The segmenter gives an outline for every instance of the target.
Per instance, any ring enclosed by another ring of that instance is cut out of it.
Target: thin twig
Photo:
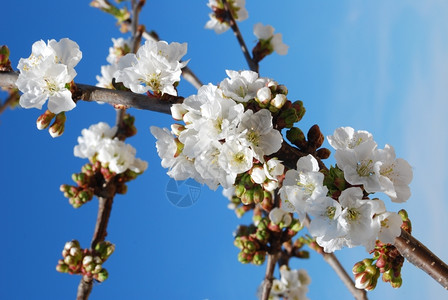
[[[93,278],[86,275],[83,275],[81,279],[79,285],[78,284],[77,296],[76,300],[86,300],[88,299],[93,287]]]
[[[259,68],[258,63],[253,60],[249,52],[241,33],[233,15],[232,15],[230,3],[229,2],[225,0],[221,0],[227,13],[227,19],[231,28],[232,28],[233,32],[239,43],[244,56],[249,66],[250,70],[251,70],[258,73],[259,72]]]
[[[17,100],[18,95],[17,92],[12,92],[5,101],[1,106],[0,104],[0,114],[2,114],[6,109],[8,107]]]
[[[395,246],[404,258],[405,258],[411,263],[425,272],[446,289],[448,289],[448,265],[446,264],[426,247],[419,241],[406,231],[402,230],[400,236],[395,239]]]
[[[111,212],[113,200],[113,196],[111,197],[98,197],[99,205],[96,224],[91,244],[90,250],[93,251],[98,243],[105,241],[107,234],[107,227]],[[89,276],[84,275],[81,279],[78,286],[77,295],[77,300],[87,300],[91,292],[93,284],[93,278]]]
[[[281,252],[277,252],[273,254],[268,254],[267,264],[266,268],[265,277],[263,283],[263,288],[261,300],[268,300],[272,286],[274,277],[273,276],[276,264],[281,254]]]

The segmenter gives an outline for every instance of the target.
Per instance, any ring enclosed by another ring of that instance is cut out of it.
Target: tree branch
[[[18,97],[18,91],[13,91],[12,93],[11,91],[8,97],[4,102],[2,105],[0,102],[0,114],[2,114],[6,109],[8,107],[17,101]]]
[[[354,297],[355,299],[360,300],[367,300],[367,294],[365,290],[361,289],[357,289],[353,280],[348,274],[337,258],[334,253],[327,253],[323,252],[322,255],[324,259],[336,273],[347,288]]]
[[[132,93],[132,92],[108,89],[98,87],[84,84],[76,84],[77,89],[75,99],[91,102],[104,102],[113,105],[122,105],[135,108],[159,112],[169,114],[171,114],[170,109],[171,105],[175,103],[181,103],[184,98],[180,97],[165,95],[161,98],[157,97],[150,97],[145,95]],[[14,88],[16,87],[15,83],[18,76],[18,72],[0,72],[0,87],[7,88]]]
[[[259,68],[258,63],[253,60],[249,52],[241,33],[235,19],[232,14],[230,4],[227,0],[221,0],[227,13],[227,19],[231,28],[232,28],[233,32],[239,43],[244,56],[249,66],[250,70],[251,70],[258,73],[259,72]]]
[[[425,272],[446,289],[448,289],[448,266],[439,258],[426,247],[419,241],[406,231],[401,230],[401,235],[395,239],[395,243],[394,245],[399,251],[404,258],[405,258],[411,263]]]
[[[77,292],[77,296],[76,300],[86,300],[88,299],[93,287],[93,278],[85,275],[82,277],[78,286]]]
[[[96,245],[101,242],[105,241],[107,234],[107,227],[111,212],[112,208],[113,200],[113,196],[111,197],[98,197],[99,206],[98,210],[97,219],[93,236],[90,249],[92,251],[94,251]],[[77,300],[87,300],[91,292],[93,285],[93,278],[89,276],[84,275],[81,279],[78,286],[77,295]]]

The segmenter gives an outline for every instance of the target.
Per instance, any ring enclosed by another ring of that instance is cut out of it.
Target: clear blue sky
[[[448,137],[446,113],[448,109],[448,4],[442,1],[295,1],[248,0],[249,19],[239,24],[249,47],[254,47],[253,25],[258,22],[273,25],[290,47],[288,56],[271,55],[261,63],[260,74],[287,85],[290,100],[304,100],[307,113],[299,126],[305,130],[317,122],[326,136],[342,125],[371,131],[381,148],[387,143],[394,146],[398,156],[407,159],[414,168],[411,199],[405,205],[393,205],[385,198],[389,210],[407,209],[413,222],[415,236],[448,262],[446,231],[448,206],[445,193]],[[91,299],[255,299],[255,291],[264,274],[264,267],[240,264],[237,260],[238,249],[233,246],[232,232],[240,222],[226,206],[228,200],[204,187],[195,206],[181,209],[172,205],[166,198],[167,177],[155,150],[155,139],[149,134],[149,125],[168,126],[172,123],[170,116],[132,109],[130,113],[136,116],[138,135],[128,140],[137,150],[137,156],[150,162],[146,173],[130,184],[128,195],[116,197],[108,231],[108,240],[116,244],[116,251],[105,265],[111,276],[104,284],[94,286]],[[77,172],[86,161],[72,156],[73,148],[82,129],[100,121],[114,123],[115,113],[111,106],[79,102],[77,108],[67,114],[66,132],[59,139],[52,139],[47,132],[36,130],[35,119],[43,112],[33,109],[8,110],[0,116],[0,200],[2,204],[0,211],[0,299],[74,299],[80,277],[57,273],[55,267],[65,242],[74,239],[80,240],[82,246],[88,247],[93,232],[97,210],[96,200],[77,210],[72,208],[59,190],[60,183],[71,183],[71,174]],[[12,65],[16,67],[20,57],[28,57],[35,41],[68,37],[78,43],[84,54],[77,68],[76,82],[94,84],[107,55],[112,38],[121,37],[113,18],[87,5],[90,1],[25,1],[2,2],[1,34],[0,43],[10,46]],[[167,41],[188,42],[189,65],[204,83],[218,83],[225,77],[225,69],[241,70],[247,67],[233,34],[229,32],[219,35],[203,28],[208,18],[207,1],[147,1],[139,20]],[[403,288],[395,290],[380,282],[377,289],[369,294],[370,299],[445,299],[447,293],[423,272],[406,263],[403,273]],[[308,297],[314,299],[350,299],[350,295],[319,256],[312,253],[312,259],[293,262],[292,266],[307,269],[312,278]],[[366,255],[363,249],[346,249],[336,253],[348,270]],[[179,95],[188,96],[196,91],[186,82],[180,82]]]

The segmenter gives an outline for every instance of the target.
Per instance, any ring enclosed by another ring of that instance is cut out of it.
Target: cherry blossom
[[[176,96],[177,92],[174,86],[176,82],[180,81],[181,70],[188,62],[180,62],[181,57],[186,54],[187,48],[187,43],[180,44],[175,42],[169,44],[164,41],[155,42],[147,40],[144,45],[139,48],[136,54],[128,53],[118,61],[118,70],[114,75],[117,82],[121,82],[134,93],[143,93],[150,91],[162,94],[168,94]]]
[[[278,33],[274,34],[274,28],[270,25],[265,26],[261,23],[256,23],[253,30],[255,36],[259,39],[263,47],[266,47],[270,52],[274,51],[280,55],[286,55],[289,47],[282,42],[282,34]]]
[[[56,114],[73,109],[76,105],[73,100],[69,85],[76,75],[74,68],[83,56],[76,43],[66,38],[58,42],[54,40],[49,40],[47,44],[41,40],[34,43],[32,47],[32,53],[27,59],[21,58],[18,65],[20,72],[19,76],[16,82],[17,87],[23,94],[20,99],[20,105],[25,108],[36,108],[41,109],[48,98],[48,109],[52,112]]]

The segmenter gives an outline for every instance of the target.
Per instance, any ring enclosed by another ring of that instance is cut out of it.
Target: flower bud
[[[264,88],[260,88],[257,92],[256,101],[260,103],[261,104],[266,104],[271,100],[272,96],[272,94],[270,88],[266,87],[262,87]]]
[[[273,208],[273,204],[272,193],[270,192],[264,191],[264,197],[262,202],[261,203],[262,208],[269,212]]]
[[[406,210],[402,209],[397,213],[400,215],[400,216],[403,222],[403,223],[401,226],[402,229],[409,233],[411,233],[412,229],[412,225],[407,213]]]
[[[364,259],[364,260],[355,264],[352,270],[355,277],[355,285],[358,289],[373,290],[376,286],[380,273],[379,269],[374,265],[372,265],[374,259]]]
[[[187,110],[186,110],[182,104],[173,104],[171,107],[171,114],[173,118],[174,119],[178,121],[179,121],[183,120],[183,116],[189,111]]]
[[[286,132],[286,136],[289,141],[300,148],[305,148],[307,144],[307,142],[304,134],[301,129],[300,129],[296,127],[292,127]]]
[[[254,191],[253,195],[253,199],[254,203],[259,203],[263,201],[264,197],[264,192],[262,187],[261,186],[257,186],[252,190]]]
[[[65,264],[63,260],[60,260],[57,266],[56,265],[56,270],[59,272],[64,273],[68,273],[69,271],[69,266],[66,264]]]
[[[238,255],[238,261],[244,264],[250,263],[252,261],[253,255],[254,254],[247,254],[243,252],[239,252]]]
[[[103,281],[107,280],[108,276],[108,271],[106,269],[102,268],[100,272],[94,276],[95,279],[100,282],[105,282]]]
[[[288,90],[286,86],[281,84],[277,86],[277,88],[276,92],[279,93],[286,95],[288,94]]]
[[[326,159],[330,156],[331,152],[329,149],[325,148],[321,148],[317,150],[316,153],[317,156],[322,159]]]
[[[256,251],[254,255],[252,261],[255,265],[262,265],[264,262],[265,261],[266,253],[265,251]]]
[[[257,239],[261,242],[267,242],[269,238],[270,234],[268,230],[257,230],[256,234],[255,234]]]
[[[323,134],[322,134],[318,125],[316,124],[309,129],[307,136],[308,141],[308,145],[312,148],[315,149],[319,148],[323,144],[324,138]]]
[[[271,100],[270,105],[271,105],[278,109],[281,109],[286,102],[287,98],[286,97],[284,94],[278,94],[274,97],[275,98]]]
[[[292,107],[295,109],[297,117],[297,122],[300,121],[303,117],[306,111],[301,100],[298,100],[293,103],[292,102]]]
[[[10,59],[9,61],[10,52],[9,49],[6,45],[2,45],[0,48],[0,71],[12,71]]]
[[[254,183],[261,184],[266,180],[266,175],[263,167],[259,165],[257,165],[252,168],[250,173],[251,177],[251,178]]]
[[[107,260],[114,251],[115,249],[115,245],[107,241],[103,242],[101,242],[96,245],[95,248],[95,249],[98,253],[103,261]]]
[[[9,60],[10,53],[9,49],[6,45],[2,45],[0,48],[0,65],[2,65],[6,64]]]
[[[65,127],[65,125],[66,117],[64,112],[62,112],[56,115],[54,123],[50,126],[49,131],[50,134],[53,138],[58,137],[63,134]]]
[[[247,189],[241,197],[241,202],[245,205],[246,205],[250,204],[254,202],[254,190],[252,189],[248,190]]]
[[[37,125],[38,130],[42,130],[47,128],[50,124],[52,120],[55,116],[55,114],[48,110],[46,110],[45,113],[39,116],[36,122],[36,127]]]

